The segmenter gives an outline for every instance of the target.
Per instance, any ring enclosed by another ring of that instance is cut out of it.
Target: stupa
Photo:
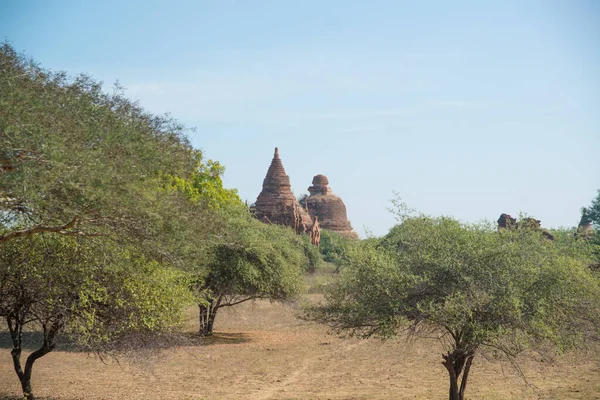
[[[328,179],[325,175],[320,174],[313,177],[312,185],[308,189],[310,195],[306,199],[306,205],[308,212],[312,218],[318,217],[320,228],[329,230],[337,233],[344,237],[354,239],[358,239],[358,234],[352,230],[352,227],[347,218],[347,214],[346,207],[341,198],[333,194]]]
[[[297,232],[309,232],[312,226],[312,222],[311,218],[305,209],[301,207],[291,190],[291,186],[289,177],[286,173],[279,155],[278,149],[276,146],[273,158],[264,180],[262,190],[257,199],[254,206],[254,212],[257,218],[265,222],[282,225],[293,227]]]

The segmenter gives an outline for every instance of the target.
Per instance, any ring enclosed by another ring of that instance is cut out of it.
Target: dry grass
[[[44,399],[252,399],[256,400],[279,399],[442,399],[447,397],[447,380],[440,356],[441,348],[435,340],[421,339],[408,343],[402,338],[391,341],[344,339],[328,334],[325,328],[296,319],[297,307],[264,301],[259,301],[227,310],[218,316],[215,335],[208,339],[193,339],[149,357],[147,353],[137,353],[103,363],[95,357],[76,352],[56,351],[37,361],[34,371],[34,388],[38,396]],[[467,393],[469,399],[600,399],[600,357],[591,353],[576,353],[557,359],[552,365],[531,357],[524,359],[521,364],[526,375],[537,390],[525,386],[506,362],[489,362],[481,357],[475,361]],[[0,346],[0,399],[12,399],[19,394],[19,385],[12,368],[8,346]],[[195,328],[195,310],[190,310],[186,329],[190,338]]]

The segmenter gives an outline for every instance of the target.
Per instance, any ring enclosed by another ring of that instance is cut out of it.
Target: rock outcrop
[[[274,156],[263,182],[263,188],[256,201],[253,210],[257,218],[265,222],[292,227],[298,233],[305,232],[309,232],[312,226],[312,221],[307,211],[300,206],[291,190],[290,180],[284,169],[283,165],[279,156],[278,148],[275,148]]]
[[[318,217],[320,228],[330,230],[337,233],[346,238],[358,239],[357,233],[353,231],[350,223],[347,218],[347,211],[342,199],[334,195],[329,185],[329,181],[325,175],[317,175],[313,178],[312,185],[308,189],[310,195],[306,199],[306,205],[309,215],[314,218]]]

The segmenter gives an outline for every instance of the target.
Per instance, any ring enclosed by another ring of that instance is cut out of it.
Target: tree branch
[[[81,215],[77,215],[70,221],[62,225],[52,226],[37,225],[21,230],[11,232],[4,235],[0,235],[0,243],[19,237],[30,236],[39,233],[46,233],[48,232],[71,236],[103,236],[103,234],[95,233],[89,233],[78,231],[72,231],[72,229],[77,228],[81,221]]]

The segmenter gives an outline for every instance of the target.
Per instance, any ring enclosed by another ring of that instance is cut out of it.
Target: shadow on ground
[[[207,337],[202,337],[194,333],[188,333],[134,334],[124,337],[109,347],[101,349],[108,352],[129,352],[139,350],[145,351],[164,350],[173,349],[179,347],[206,346],[222,344],[239,344],[252,341],[251,337],[244,333],[216,332],[211,336]],[[23,350],[28,351],[33,351],[41,347],[43,340],[43,336],[41,332],[23,332]],[[91,352],[89,348],[80,346],[66,338],[62,338],[57,344],[55,351],[74,352]],[[9,332],[4,331],[0,331],[0,349],[12,349],[12,343]],[[4,400],[1,396],[0,400]]]
[[[239,344],[249,342],[253,340],[246,334],[242,333],[220,332],[214,332],[212,336],[201,338],[199,343],[202,345],[207,345],[230,344]]]
[[[8,395],[0,392],[0,400],[23,400],[23,397],[21,396]],[[35,396],[36,400],[55,400],[54,398],[48,397],[41,397]]]
[[[41,332],[29,331],[31,332],[23,332],[23,336],[22,347],[24,351],[33,351],[39,349],[43,343],[43,336]],[[61,338],[58,342],[54,351],[77,352],[85,352],[89,351],[66,338]],[[7,331],[0,331],[0,349],[12,349],[12,342],[10,335]],[[0,400],[4,400],[1,396]]]

